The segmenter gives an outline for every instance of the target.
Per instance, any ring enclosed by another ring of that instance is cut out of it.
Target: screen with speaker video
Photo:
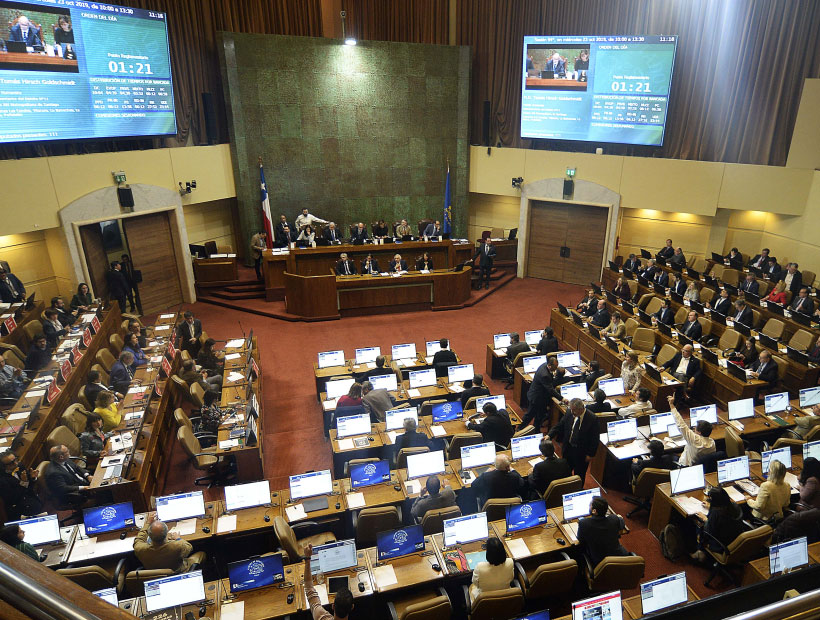
[[[168,135],[176,135],[176,127],[166,15],[160,12],[78,0],[29,0],[25,2],[0,1],[0,143]]]
[[[521,137],[562,140],[661,146],[663,142],[677,38],[673,36],[524,36],[522,75]]]

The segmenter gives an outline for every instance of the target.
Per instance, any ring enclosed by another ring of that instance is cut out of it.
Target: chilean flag
[[[266,231],[267,235],[266,243],[268,248],[272,247],[273,239],[273,233],[269,199],[266,184],[263,165],[260,160],[260,178],[261,200],[261,208],[263,216],[264,230]]]

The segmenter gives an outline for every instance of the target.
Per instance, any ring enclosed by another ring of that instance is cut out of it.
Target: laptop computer
[[[569,317],[569,312],[567,308],[559,302],[556,302],[557,305],[560,313],[565,316]]]
[[[778,350],[778,344],[776,340],[763,333],[758,333],[758,339],[761,345],[776,351]]]
[[[631,315],[634,315],[634,310],[635,306],[630,301],[624,300],[622,302],[622,307],[624,311]]]
[[[663,334],[671,337],[672,332],[671,331],[671,327],[663,322],[659,321],[657,324],[658,330]]]
[[[691,278],[699,281],[701,274],[697,271],[691,268],[687,268],[687,275]]]
[[[751,303],[755,305],[760,305],[760,295],[746,291],[744,294],[744,299],[748,302],[746,303]]]
[[[766,309],[773,314],[780,316],[784,316],[784,307],[779,304],[771,302],[767,302],[767,306]]]
[[[678,332],[678,339],[679,343],[683,346],[688,345],[693,345],[693,340],[688,337],[681,332]]]
[[[702,315],[703,313],[704,315],[704,308],[703,304],[698,301],[691,301],[690,304],[691,309],[697,312]]]
[[[738,322],[734,322],[733,328],[736,331],[747,337],[751,336],[751,331],[750,327],[742,323]]]
[[[801,312],[795,311],[791,313],[791,319],[796,322],[802,325],[806,326],[810,326],[811,322],[811,317]]]
[[[720,313],[713,310],[709,316],[712,321],[721,325],[726,325],[726,316]]]
[[[810,360],[808,355],[804,352],[798,350],[792,347],[787,345],[787,357],[792,360],[806,366],[808,366]]]
[[[615,262],[611,261],[608,261],[609,265],[611,271],[617,273],[621,272],[618,266]]]
[[[714,365],[719,365],[718,358],[717,354],[705,347],[702,347],[701,350],[702,359],[706,362],[710,363]]]
[[[589,333],[596,339],[600,340],[600,338],[601,338],[599,329],[590,323],[589,322],[588,327]]]
[[[605,290],[604,293],[608,301],[613,304],[617,305],[619,300],[617,296],[612,292],[608,290]]]
[[[683,296],[680,294],[674,291],[670,291],[669,295],[672,300],[678,303],[683,304]]]
[[[727,366],[727,370],[729,374],[744,382],[747,380],[746,372],[736,364],[728,361]]]
[[[663,381],[662,377],[661,372],[652,365],[646,362],[645,366],[646,374],[652,379],[658,383],[663,385]]]
[[[640,253],[642,258],[649,259],[653,258],[651,252],[645,249],[641,248]]]
[[[714,262],[718,263],[723,264],[724,260],[724,258],[722,255],[715,252],[711,252],[711,258]]]

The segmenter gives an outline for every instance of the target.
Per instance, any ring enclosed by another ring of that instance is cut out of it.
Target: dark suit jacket
[[[440,350],[435,353],[432,360],[433,365],[450,362],[455,363],[458,361],[456,355],[452,350],[448,349],[443,349],[445,350]]]
[[[716,312],[721,314],[728,315],[733,309],[730,298],[726,298],[719,297],[712,305],[712,309]]]
[[[778,365],[774,360],[770,360],[766,365],[759,377],[759,380],[768,382],[773,387],[777,384],[778,378]],[[758,359],[755,363],[751,365],[751,371],[760,372],[761,360]]]
[[[341,260],[337,262],[335,270],[337,275],[347,275],[348,273],[352,275],[357,273],[354,260],[348,259],[345,261]],[[345,271],[345,264],[347,264],[348,272]]]
[[[745,292],[750,292],[754,294],[758,294],[759,290],[759,282],[756,280],[750,282],[745,280],[744,280],[739,289]]]
[[[32,345],[29,350],[24,363],[24,368],[27,370],[39,370],[45,367],[50,363],[52,354],[51,348],[47,345],[45,349],[40,349]]]
[[[648,266],[641,274],[645,279],[652,280],[659,269],[658,267],[654,266]]]
[[[733,259],[731,252],[724,257],[724,258],[729,261],[731,268],[740,269],[743,267],[742,261],[742,254],[738,253]]]
[[[782,279],[783,269],[778,263],[774,262],[770,262],[764,270],[764,273],[768,274],[772,281],[776,282]]]
[[[807,297],[804,299],[802,299],[802,304],[799,311],[805,314],[812,314],[814,310],[814,303],[811,297]],[[793,310],[798,311],[798,305],[801,301],[801,298],[798,296],[793,298],[790,308]]]
[[[660,250],[655,256],[667,260],[674,255],[674,248],[666,246]]]
[[[597,566],[604,557],[611,556],[621,556],[628,555],[628,551],[619,543],[620,533],[624,526],[623,519],[617,515],[609,514],[603,517],[591,516],[580,520],[578,527],[577,538],[587,556],[589,557],[593,567]]]
[[[47,341],[49,347],[55,347],[59,338],[66,334],[66,330],[64,329],[57,330],[51,322],[42,321],[43,332],[46,337]]]
[[[730,317],[747,326],[751,326],[754,320],[752,310],[747,305],[740,314],[738,319],[737,307],[733,307],[728,317]]]
[[[594,413],[602,413],[616,411],[618,408],[610,404],[606,400],[600,404],[595,402],[588,405],[587,408],[590,411]]]
[[[482,474],[473,482],[472,487],[476,489],[476,493],[479,499],[479,504],[482,506],[487,499],[502,498],[521,497],[524,487],[524,483],[523,479],[518,472],[512,469],[508,472],[493,469],[487,471]]]
[[[564,458],[552,457],[541,462],[535,465],[528,478],[531,487],[541,496],[546,490],[552,481],[572,476],[571,467]]]
[[[58,311],[58,320],[65,328],[71,325],[75,322],[77,317],[69,312],[55,308],[52,308]]]
[[[613,292],[620,298],[625,300],[629,300],[632,296],[631,290],[628,284],[625,281],[620,287],[616,287]]]
[[[695,378],[697,380],[699,379],[702,371],[700,361],[697,357],[692,356],[687,367],[686,374],[687,379]],[[673,373],[681,362],[682,356],[681,352],[677,352],[673,358],[665,363],[663,367]]]
[[[559,391],[555,388],[555,378],[553,374],[549,369],[547,364],[543,364],[538,369],[533,376],[533,380],[527,393],[528,399],[532,408],[533,403],[540,402],[546,406],[548,399],[553,397],[561,400],[562,398]]]
[[[671,265],[677,265],[681,267],[686,267],[686,259],[684,254],[676,255],[674,254],[666,260]]]
[[[682,324],[681,329],[683,334],[691,339],[695,340],[699,340],[702,336],[702,326],[697,319],[691,323],[687,321]]]
[[[683,280],[677,279],[674,286],[670,287],[670,290],[681,295],[685,293],[687,286]]]
[[[371,259],[371,269],[372,270],[368,271],[366,261],[362,259],[361,266],[361,274],[370,273],[378,273],[380,272],[378,260],[376,259]]]
[[[606,307],[602,310],[598,310],[592,315],[591,319],[591,323],[596,326],[601,328],[606,327],[611,323],[611,317]]]
[[[487,415],[481,423],[469,422],[466,427],[472,431],[477,431],[481,433],[485,442],[492,442],[504,446],[508,446],[511,438],[514,434],[514,430],[508,417],[503,414]]]
[[[800,288],[802,288],[802,274],[799,270],[794,273],[789,289],[792,293],[793,297],[797,297],[799,293]],[[788,270],[783,270],[780,275],[780,279],[785,280]]]
[[[654,314],[658,321],[663,323],[667,325],[674,325],[674,312],[669,308],[665,308],[663,307]]]
[[[9,41],[16,42],[23,42],[28,46],[34,47],[43,45],[36,29],[30,24],[25,37],[23,36],[23,32],[20,24],[16,24],[10,29]]]
[[[13,294],[9,285],[5,280],[0,280],[0,300],[4,303],[14,303],[26,300],[26,291],[21,281],[13,273],[7,273],[8,279],[15,290],[15,293]]]
[[[35,482],[30,482],[27,487],[23,486],[18,479],[14,476],[5,472],[0,472],[0,495],[6,515],[7,521],[18,520],[24,515],[31,516],[42,512],[42,503],[34,491]]]
[[[762,258],[762,254],[758,254],[752,257],[747,265],[750,267],[754,265]],[[765,271],[767,266],[770,262],[770,258],[768,256],[761,264],[759,268]]]
[[[121,394],[125,394],[128,391],[132,378],[129,370],[121,361],[117,360],[112,366],[109,376],[109,384],[113,387],[115,391]]]
[[[424,234],[428,237],[440,237],[442,234],[442,230],[440,226],[437,229],[433,223],[429,223],[424,230]]]
[[[366,227],[360,230],[357,227],[352,230],[351,239],[353,241],[359,241],[363,242],[369,239],[369,235],[367,231]]]
[[[536,351],[538,354],[545,355],[548,353],[558,351],[560,347],[559,346],[557,338],[553,337],[542,337],[537,346]]]
[[[393,272],[398,271],[396,268],[396,264],[394,260],[391,260],[389,264],[389,271]],[[400,262],[400,269],[398,270],[407,271],[407,265],[406,261],[402,259]]]
[[[598,429],[598,422],[594,413],[588,410],[584,415],[577,433],[577,454],[591,457],[595,455],[600,441]],[[551,428],[549,434],[550,438],[556,438],[562,445],[564,455],[566,459],[566,452],[576,450],[570,446],[569,441],[575,418],[570,412],[564,414],[559,423]]]
[[[106,280],[110,297],[117,299],[127,296],[131,289],[123,272],[111,269],[106,272]]]
[[[676,464],[670,455],[665,454],[657,459],[653,457],[646,459],[639,459],[637,463],[632,463],[632,469],[633,473],[636,478],[643,469],[648,468],[653,468],[670,470],[676,467]]]
[[[275,227],[275,233],[277,237],[284,237],[284,229],[286,225],[289,229],[289,232],[292,234],[294,230],[294,226],[287,222],[283,222],[279,221]],[[339,237],[338,230],[337,231],[337,238]],[[287,239],[290,240],[290,238]]]
[[[560,59],[557,61],[551,59],[547,61],[544,67],[544,71],[553,71],[556,76],[562,75],[566,75],[566,63]]]
[[[484,242],[478,249],[473,258],[474,262],[478,257],[479,261],[479,266],[484,267],[492,267],[494,259],[496,255],[496,250],[494,246],[488,246]]]
[[[587,373],[584,374],[583,379],[585,383],[588,391],[590,390],[593,383],[600,377],[606,374],[603,370],[599,368],[598,370]]]
[[[655,275],[652,280],[664,287],[667,287],[669,282],[669,278],[666,271],[660,270]]]
[[[69,494],[75,494],[79,492],[79,486],[87,486],[88,482],[84,478],[86,472],[70,461],[68,461],[69,468],[78,475],[73,475],[65,470],[64,466],[50,463],[46,469],[45,474],[45,481],[51,493],[55,495],[59,503],[65,503]]]
[[[636,258],[632,260],[627,259],[622,267],[625,269],[634,272],[640,267],[640,260]]]
[[[202,334],[202,327],[199,319],[193,318],[193,336],[191,333],[191,328],[187,322],[183,320],[177,327],[178,341],[177,346],[183,348],[189,347],[189,341],[192,337],[198,339]]]
[[[342,240],[342,236],[337,228],[332,230],[329,228],[325,228],[323,231],[323,238],[330,243],[341,242]]]
[[[426,261],[419,259],[416,263],[416,269],[419,271],[426,269],[427,270],[433,270],[434,268],[432,258],[430,258]]]
[[[84,394],[90,405],[92,409],[95,407],[96,400],[99,393],[103,391],[108,391],[101,386],[94,383],[86,383],[84,387]]]
[[[516,356],[520,353],[529,353],[530,351],[529,345],[522,341],[519,342],[507,347],[506,354],[508,358],[511,363],[515,360]]]
[[[401,435],[397,437],[394,445],[395,455],[403,448],[416,447],[430,447],[430,442],[425,434],[417,431],[412,432],[405,432]]]
[[[486,396],[490,395],[490,390],[485,386],[483,385],[479,387],[471,387],[464,390],[461,394],[460,400],[463,408],[469,399],[473,397]]]

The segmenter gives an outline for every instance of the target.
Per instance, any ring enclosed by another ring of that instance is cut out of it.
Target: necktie
[[[349,275],[349,269],[347,261],[346,260],[344,264],[345,266],[345,271],[346,275]]]
[[[795,309],[799,309],[798,310],[802,307],[804,299],[802,298],[798,298],[798,302],[796,306],[795,305]]]
[[[580,421],[580,417],[575,417],[569,440],[570,445],[577,448],[578,443],[577,436],[577,432],[579,427]]]
[[[761,364],[758,370],[758,374],[760,375],[764,373],[763,372],[767,364],[768,363],[764,363],[762,364]]]

